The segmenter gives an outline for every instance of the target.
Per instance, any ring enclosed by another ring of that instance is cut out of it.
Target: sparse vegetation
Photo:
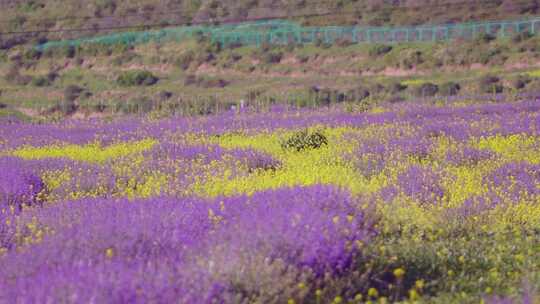
[[[158,82],[159,79],[149,71],[139,70],[130,71],[124,72],[117,77],[117,83],[121,86],[126,86],[124,87],[133,86],[149,86],[153,85]]]

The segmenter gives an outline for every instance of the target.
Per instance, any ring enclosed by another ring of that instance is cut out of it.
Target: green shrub
[[[76,48],[73,46],[67,46],[61,48],[60,52],[63,57],[70,58],[74,58],[76,54]]]
[[[372,46],[369,50],[369,55],[372,57],[376,57],[384,55],[390,52],[393,48],[392,46],[388,45],[377,44],[377,45]]]
[[[345,48],[350,46],[354,43],[349,39],[341,38],[335,41],[335,43],[337,46]]]
[[[142,71],[137,70],[133,71],[123,72],[117,79],[117,83],[121,86],[150,86],[156,84],[159,79],[150,72],[148,71]]]
[[[324,49],[328,49],[332,47],[332,44],[326,42],[321,39],[322,38],[317,38],[315,41],[315,46]]]
[[[539,39],[529,39],[519,44],[518,51],[521,52],[534,52],[532,53],[540,52],[540,44],[538,40]]]
[[[496,37],[491,34],[485,33],[480,33],[475,39],[477,43],[488,43],[496,39]]]
[[[42,54],[42,52],[37,50],[33,48],[31,48],[24,53],[23,58],[26,60],[38,60],[41,58]]]
[[[173,93],[169,91],[160,91],[158,94],[158,100],[163,101],[169,100],[173,95]]]
[[[520,32],[513,35],[511,39],[513,43],[520,43],[524,41],[528,40],[533,37],[533,34],[528,31],[524,31],[526,32]]]
[[[408,49],[401,52],[400,53],[400,57],[399,66],[404,69],[411,69],[423,63],[424,61],[423,55],[421,51],[412,49]]]
[[[388,85],[388,91],[392,94],[396,94],[401,92],[408,88],[407,87],[407,86],[402,84],[399,82],[393,82]]]
[[[499,64],[504,62],[495,62],[493,61],[496,59],[502,59],[502,61],[504,61],[507,59],[503,56],[497,56],[502,54],[503,52],[502,48],[496,47],[492,47],[487,50],[480,53],[478,61],[483,64],[487,64],[491,62]]]
[[[225,80],[218,78],[212,78],[198,77],[194,75],[187,75],[185,79],[184,80],[184,85],[186,86],[190,86],[192,85],[205,88],[222,88],[228,85],[230,83]]]
[[[81,96],[81,95],[84,90],[84,89],[76,85],[70,85],[64,89],[64,100],[66,101],[70,101],[70,102],[74,101]]]
[[[278,51],[274,51],[270,52],[262,54],[261,58],[260,58],[263,63],[268,64],[272,64],[281,62],[283,55],[283,53]]]
[[[498,77],[489,75],[487,75],[479,79],[478,84],[479,90],[483,93],[500,93],[503,91],[503,87]]]
[[[317,149],[325,145],[328,145],[328,141],[325,135],[320,131],[316,131],[311,133],[306,129],[295,133],[288,139],[281,143],[281,148],[288,150],[293,150],[300,151],[308,149]]]
[[[177,66],[183,70],[187,70],[195,58],[195,53],[192,51],[187,51],[189,52],[182,53],[176,60],[176,66]]]
[[[439,87],[436,85],[432,83],[424,83],[414,89],[414,92],[415,96],[422,97],[428,97],[435,96],[439,91]]]
[[[128,51],[126,52],[121,54],[114,58],[111,63],[116,66],[120,66],[131,62],[136,59],[140,57],[139,55],[133,52]]]
[[[299,63],[306,63],[309,61],[310,57],[307,55],[298,55],[297,54],[296,59]]]
[[[532,80],[528,75],[518,75],[518,76],[513,79],[512,78],[511,84],[514,89],[520,90],[525,88]]]
[[[40,87],[50,86],[51,84],[51,82],[48,77],[44,76],[37,76],[32,79],[31,83],[33,86]]]
[[[5,76],[6,81],[13,84],[18,85],[26,85],[30,83],[33,79],[31,76],[27,75],[21,75],[19,71],[19,67],[15,65],[11,67],[10,67],[8,71]]]
[[[461,87],[458,83],[452,82],[447,82],[443,84],[442,84],[439,89],[440,94],[444,96],[453,96],[458,94],[461,89]]]

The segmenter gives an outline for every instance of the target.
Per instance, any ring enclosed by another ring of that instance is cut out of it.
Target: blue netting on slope
[[[138,44],[152,42],[164,42],[173,41],[180,42],[198,35],[206,36],[214,42],[219,42],[225,45],[236,43],[259,46],[264,43],[285,45],[303,43],[312,43],[319,41],[326,43],[334,43],[341,40],[345,40],[355,43],[393,43],[423,41],[443,41],[459,39],[472,39],[483,33],[498,36],[510,36],[520,32],[528,32],[532,34],[540,33],[540,18],[530,18],[521,20],[507,21],[493,21],[424,26],[400,27],[374,27],[340,26],[313,27],[305,26],[286,20],[273,20],[211,26],[189,26],[169,28],[160,30],[118,33],[95,37],[47,42],[37,47],[43,50],[54,47],[77,46],[88,44]]]

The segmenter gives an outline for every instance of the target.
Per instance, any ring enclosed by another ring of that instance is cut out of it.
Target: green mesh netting
[[[460,39],[471,39],[483,33],[498,36],[510,36],[520,32],[527,32],[534,34],[540,32],[540,17],[514,21],[497,21],[451,24],[428,26],[398,27],[366,27],[344,26],[308,27],[286,20],[274,20],[212,26],[188,26],[149,31],[125,32],[95,37],[47,42],[37,47],[42,50],[55,47],[78,46],[86,44],[138,44],[152,42],[182,41],[200,35],[207,37],[214,42],[219,42],[223,45],[229,45],[234,43],[259,46],[264,43],[285,45],[290,44],[322,42],[329,43],[344,40],[354,43],[391,43],[425,41],[440,41]]]

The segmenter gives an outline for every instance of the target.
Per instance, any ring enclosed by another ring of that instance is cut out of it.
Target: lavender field
[[[213,116],[156,120],[131,118],[108,121],[69,121],[53,124],[33,124],[3,120],[0,125],[0,303],[489,303],[538,303],[540,291],[540,102],[532,98],[526,101],[473,104],[455,102],[450,105],[402,103],[355,114],[343,109],[296,110],[277,107],[265,113],[247,109]]]

